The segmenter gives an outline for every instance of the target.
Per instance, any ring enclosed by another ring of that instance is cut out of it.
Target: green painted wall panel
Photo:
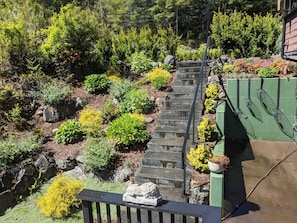
[[[280,78],[279,101],[278,100],[278,78],[270,78],[264,79],[254,78],[250,80],[250,84],[248,83],[248,79],[227,79],[227,93],[228,97],[226,109],[225,132],[226,137],[233,138],[245,138],[265,140],[286,141],[290,141],[292,137],[296,137],[292,127],[294,123],[294,117],[296,113],[297,100],[296,96],[297,88],[297,78]],[[279,103],[279,109],[276,108]],[[239,102],[237,99],[239,95]],[[248,90],[250,85],[250,91]]]

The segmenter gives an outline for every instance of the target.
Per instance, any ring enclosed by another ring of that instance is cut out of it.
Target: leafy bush
[[[147,78],[151,81],[155,89],[159,90],[160,89],[166,85],[171,80],[171,76],[170,72],[167,71],[160,68],[156,68],[147,74]]]
[[[144,129],[145,125],[145,121],[142,120],[138,117],[134,117],[133,115],[129,114],[123,114],[123,115],[116,119],[109,125],[106,134],[107,132],[107,137],[110,139],[115,139],[119,145],[127,146],[130,145],[137,143],[142,143],[146,141],[148,139],[149,133],[148,131]]]
[[[59,128],[54,131],[55,135],[55,140],[59,143],[67,144],[69,143],[73,143],[80,140],[82,138],[83,134],[83,132],[82,125],[78,122],[74,120],[69,120],[67,121],[62,123]]]
[[[7,138],[0,141],[0,165],[6,165],[12,163],[17,157],[21,155],[24,156],[28,154],[32,153],[38,149],[39,149],[43,142],[43,137],[40,137],[40,135],[26,135],[10,134]]]
[[[80,113],[79,117],[79,121],[82,125],[87,135],[95,137],[95,136],[99,136],[102,135],[102,127],[103,119],[100,111],[97,110],[93,108],[87,107],[85,107]]]
[[[195,170],[196,170],[200,172],[206,172],[209,170],[208,167],[208,158],[212,157],[212,150],[209,146],[205,144],[200,144],[202,145],[198,145],[196,149],[192,148],[190,148],[190,152],[187,154],[187,158],[189,161],[191,166],[193,166]]]
[[[209,118],[202,118],[202,120],[197,127],[198,133],[198,138],[203,141],[210,141],[215,140],[217,136],[216,125],[217,124],[212,124]]]
[[[64,218],[70,215],[73,208],[79,208],[81,201],[76,198],[76,196],[84,187],[83,183],[78,180],[74,180],[63,176],[58,176],[52,183],[49,187],[46,193],[38,198],[37,203],[42,213],[47,216],[58,219],[60,218]]]
[[[40,87],[38,92],[35,93],[36,96],[42,100],[45,104],[50,105],[57,105],[62,103],[66,100],[70,93],[70,87],[68,86],[64,86],[60,84],[56,83],[41,83]]]
[[[138,53],[133,53],[131,56],[131,71],[136,74],[141,74],[141,73],[149,71],[151,68],[152,70],[152,63],[153,61],[142,52],[136,52]]]
[[[84,88],[90,93],[94,93],[102,92],[108,89],[110,82],[106,74],[93,74],[86,76],[86,77],[84,81]]]
[[[120,105],[120,112],[125,113],[129,113],[138,112],[142,113],[148,111],[151,105],[151,103],[148,97],[149,97],[147,91],[140,89],[133,89],[125,95],[124,96],[124,100]]]
[[[86,167],[93,171],[97,171],[101,169],[103,169],[107,166],[114,155],[114,146],[115,146],[112,142],[108,141],[103,138],[88,138],[88,139],[85,145],[86,151],[84,155],[84,163]]]
[[[105,123],[107,123],[111,121],[118,116],[119,112],[119,108],[116,104],[115,105],[111,99],[107,99],[107,100],[104,106],[101,110],[101,115]]]
[[[276,73],[277,75],[279,71],[276,68],[272,67],[266,67],[258,69],[258,76],[262,78],[268,78],[273,77]]]
[[[135,88],[133,84],[130,80],[126,79],[119,82],[112,82],[112,83],[109,90],[110,94],[111,94],[120,102],[122,102],[124,99],[124,95],[128,93],[130,91]]]

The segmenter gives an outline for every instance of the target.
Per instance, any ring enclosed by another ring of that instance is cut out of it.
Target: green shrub
[[[84,81],[84,87],[89,93],[93,93],[94,94],[99,92],[103,92],[107,90],[110,84],[110,82],[106,74],[93,74],[86,76],[86,77]]]
[[[37,203],[42,213],[47,216],[56,219],[64,218],[70,215],[74,208],[79,208],[81,201],[75,197],[84,187],[83,183],[78,180],[71,179],[63,176],[58,176],[52,183],[49,187],[46,193],[38,198]]]
[[[208,158],[212,157],[212,150],[209,146],[205,144],[200,144],[202,145],[198,145],[196,149],[194,148],[190,148],[190,152],[187,155],[187,159],[188,159],[191,166],[193,166],[194,169],[200,172],[207,172],[209,171],[208,166]]]
[[[142,143],[146,141],[148,139],[149,133],[148,131],[144,129],[145,125],[145,121],[142,120],[138,117],[136,117],[130,114],[123,114],[123,115],[116,119],[109,125],[106,134],[107,132],[107,137],[110,139],[115,139],[119,145],[127,146],[130,145],[137,143]]]
[[[198,133],[198,138],[203,141],[211,141],[215,140],[217,136],[216,125],[217,124],[212,124],[209,118],[202,118],[202,120],[197,127]]]
[[[45,104],[50,105],[57,105],[62,103],[66,100],[70,93],[70,89],[68,86],[64,86],[60,84],[56,83],[41,83],[40,87],[38,92],[35,93],[37,97],[41,99]]]
[[[103,169],[107,166],[114,155],[114,146],[115,146],[112,142],[108,141],[103,138],[88,138],[88,139],[85,145],[86,150],[84,156],[84,163],[89,170],[93,171],[97,171]]]
[[[131,71],[136,74],[140,74],[149,71],[151,68],[152,70],[152,63],[153,61],[142,52],[136,52],[138,53],[133,53],[131,56]]]
[[[147,91],[140,89],[133,89],[124,96],[124,100],[120,105],[120,112],[125,113],[129,113],[138,112],[143,113],[148,111],[151,105],[151,103],[148,97],[149,97]]]
[[[277,74],[278,74],[279,71],[276,68],[272,67],[265,67],[258,69],[258,71],[257,72],[259,77],[262,78],[268,78],[272,77]]]
[[[119,108],[116,104],[115,105],[111,99],[107,99],[107,100],[104,106],[101,110],[101,114],[104,121],[104,123],[108,123],[118,116],[119,112]]]
[[[11,163],[19,156],[24,156],[28,154],[32,153],[39,149],[43,142],[43,138],[39,135],[28,135],[10,134],[7,139],[0,140],[0,165],[6,165]]]
[[[158,90],[165,86],[169,81],[170,83],[171,78],[171,74],[167,71],[160,68],[156,68],[147,74],[147,78],[150,80],[154,87],[154,88]]]
[[[67,121],[62,123],[59,128],[54,131],[55,135],[55,140],[59,143],[67,144],[70,143],[74,143],[80,140],[82,140],[81,139],[83,135],[83,130],[82,125],[78,122],[74,120],[69,120]]]
[[[126,79],[119,82],[112,82],[112,83],[109,90],[110,94],[114,96],[119,102],[122,102],[124,99],[124,95],[128,93],[130,91],[135,88],[133,84],[130,80],[129,80]]]

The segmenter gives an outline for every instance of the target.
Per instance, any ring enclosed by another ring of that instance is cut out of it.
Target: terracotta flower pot
[[[208,159],[208,166],[210,171],[216,173],[221,173],[226,170],[226,169],[230,162],[230,160],[227,156],[223,155],[221,156],[214,156]]]

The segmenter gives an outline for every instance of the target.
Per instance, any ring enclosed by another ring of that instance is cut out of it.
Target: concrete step
[[[201,66],[202,62],[203,61],[197,61],[190,60],[186,61],[183,61],[177,62],[177,69],[181,68],[182,67],[190,67],[197,66]]]
[[[188,116],[183,116],[173,115],[169,116],[167,115],[163,115],[163,112],[160,118],[159,118],[157,122],[160,127],[160,125],[177,126],[182,128],[186,128],[188,124],[188,120],[189,120]],[[195,123],[197,122],[198,125],[199,120],[196,119],[200,119],[202,112],[201,110],[197,109],[195,113]]]
[[[190,113],[190,107],[185,108],[181,107],[168,107],[164,110],[163,111],[161,117],[170,117],[174,116],[181,117],[188,117]],[[201,110],[203,109],[203,105],[201,104],[196,104],[196,106],[195,115],[197,116],[201,115]]]
[[[192,78],[176,78],[174,82],[174,86],[189,86],[189,85],[191,86],[196,85],[197,81],[196,79]]]
[[[152,151],[163,152],[169,151],[170,152],[181,152],[182,150],[183,143],[184,139],[182,138],[152,138],[147,144],[148,149]],[[193,147],[192,142],[192,140],[188,140],[187,143],[187,148]]]
[[[191,85],[179,86],[175,85],[173,86],[172,87],[172,92],[170,93],[174,92],[187,93],[187,94],[192,93],[190,94],[194,95],[196,85],[195,87],[195,85]]]
[[[154,151],[148,150],[144,155],[142,159],[142,165],[145,166],[150,166],[168,168],[182,168],[182,165],[181,160],[182,162],[181,154],[182,156],[181,152],[171,152],[165,151],[167,152]]]
[[[193,100],[193,98],[175,98],[173,99],[166,99],[165,104],[166,107],[186,107],[190,108],[191,104]]]
[[[157,126],[154,131],[152,137],[155,138],[183,138],[186,130],[186,128],[177,127],[175,126]],[[189,130],[192,131],[192,128]]]
[[[178,67],[178,71],[179,73],[194,72],[199,72],[200,70],[200,66],[196,66],[194,65],[192,66]]]
[[[177,79],[191,79],[189,78],[197,80],[199,76],[199,73],[201,72],[178,72],[176,78]]]
[[[169,116],[171,117],[164,116],[160,115],[162,116],[158,119],[158,122],[157,120],[158,125],[165,125],[172,126],[176,126],[180,127],[185,128],[187,127],[188,119],[188,117],[184,116]]]
[[[183,186],[183,179],[184,171],[181,169],[173,168],[151,167],[142,166],[136,171],[134,179],[137,184],[142,184],[146,182],[152,182],[159,186],[163,186],[173,188],[182,188]],[[190,179],[190,171],[186,171],[186,183],[187,187],[189,187]]]

